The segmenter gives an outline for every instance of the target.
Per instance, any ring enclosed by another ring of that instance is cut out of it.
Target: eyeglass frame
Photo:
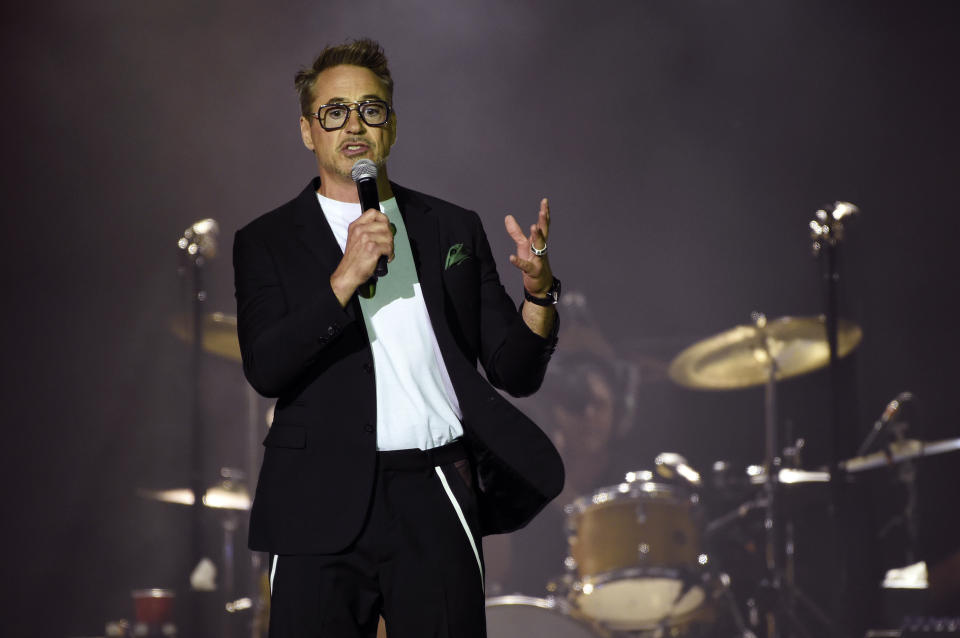
[[[323,104],[318,106],[316,111],[308,114],[315,118],[322,129],[329,132],[341,129],[345,127],[350,118],[350,113],[356,111],[361,121],[368,126],[379,128],[385,126],[389,123],[391,114],[395,113],[394,107],[385,100],[379,99],[370,99],[348,103],[342,102]],[[339,106],[347,108],[347,113],[341,125],[331,128],[324,125],[319,113],[325,108],[333,106]],[[383,104],[387,111],[386,118],[382,124],[372,124],[367,121],[360,108],[369,103],[376,103]]]

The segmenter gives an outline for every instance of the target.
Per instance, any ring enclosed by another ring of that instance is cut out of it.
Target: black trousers
[[[271,597],[270,638],[374,638],[379,616],[383,614],[389,638],[485,638],[482,548],[479,532],[477,504],[472,485],[472,473],[464,445],[459,441],[430,451],[406,450],[378,453],[377,475],[368,515],[360,536],[349,548],[337,554],[271,556]]]

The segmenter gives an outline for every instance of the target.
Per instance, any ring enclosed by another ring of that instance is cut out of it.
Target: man
[[[520,270],[525,297],[519,313],[501,285],[484,231],[475,213],[389,182],[385,163],[396,137],[397,117],[392,105],[392,80],[381,47],[367,39],[325,49],[311,67],[297,74],[303,144],[315,154],[318,174],[298,197],[239,230],[235,238],[234,261],[239,335],[245,374],[255,390],[278,399],[251,514],[249,547],[271,553],[271,636],[371,637],[382,613],[390,638],[484,637],[482,535],[519,529],[563,489],[563,465],[548,438],[490,386],[521,396],[537,390],[556,344],[559,282],[553,278],[546,253],[550,213],[545,199],[528,236],[509,215],[504,222],[518,249],[509,261]],[[377,164],[380,210],[362,210],[350,170],[359,158]],[[381,255],[389,260],[389,273],[377,281],[371,296],[369,283]],[[487,381],[476,369],[482,363]]]

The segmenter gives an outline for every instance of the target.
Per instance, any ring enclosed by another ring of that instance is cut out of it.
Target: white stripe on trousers
[[[270,592],[272,596],[273,590],[274,578],[276,570],[278,559],[278,555],[275,554],[273,557],[273,563],[271,567],[270,578]]]
[[[474,538],[459,503],[455,497],[443,472],[440,466],[436,466],[435,469],[440,479],[445,491],[453,506],[465,532],[477,562],[480,576],[482,592],[484,589],[484,579],[483,570],[477,546]]]

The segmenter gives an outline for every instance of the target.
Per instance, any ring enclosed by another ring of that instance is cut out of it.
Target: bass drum
[[[581,613],[614,630],[645,630],[680,624],[706,602],[706,592],[701,582],[701,564],[707,560],[701,553],[698,497],[677,486],[635,479],[617,486],[606,487],[578,499],[566,507],[570,556],[568,567],[576,570],[577,580],[570,596]]]
[[[538,638],[542,637],[559,638],[608,638],[608,634],[573,610],[566,600],[555,598],[537,598],[519,595],[508,595],[486,599],[487,638]]]

